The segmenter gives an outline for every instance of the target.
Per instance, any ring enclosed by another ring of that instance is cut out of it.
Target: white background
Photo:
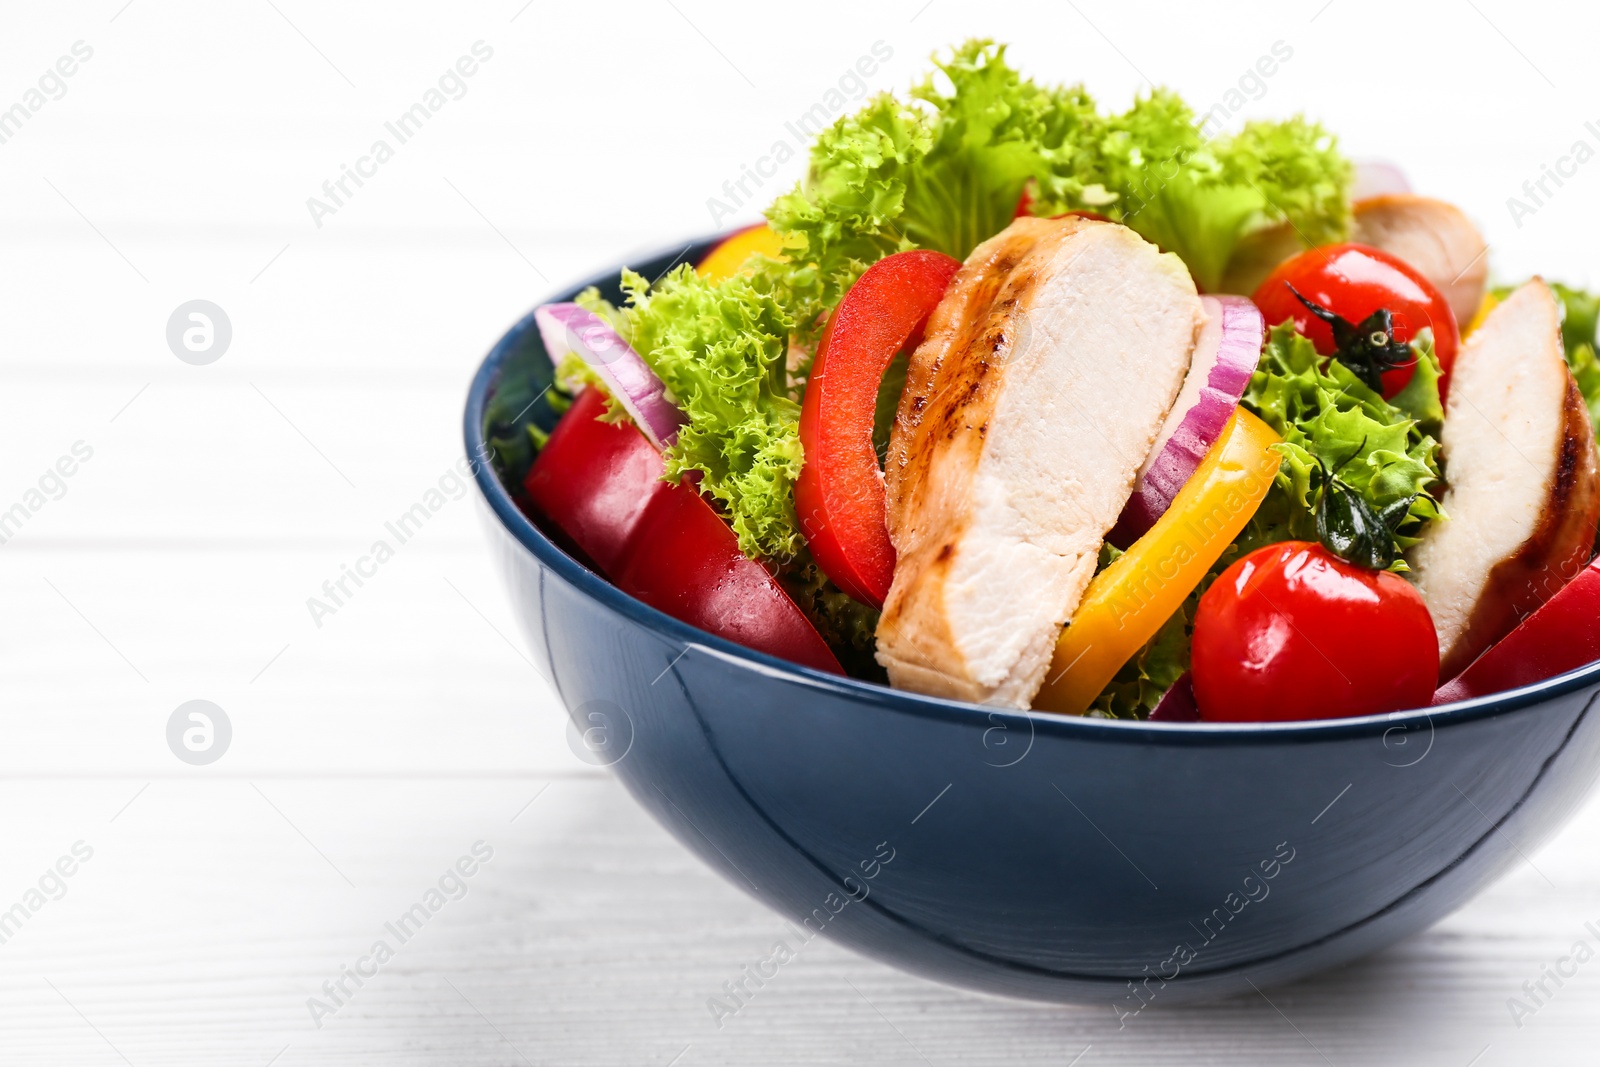
[[[1420,190],[1459,202],[1486,230],[1497,276],[1597,281],[1600,162],[1590,163],[1518,227],[1505,202],[1581,137],[1600,148],[1592,8],[1489,0],[1427,5],[1311,0],[1272,4],[715,3],[703,1],[315,5],[301,0],[7,5],[0,24],[0,109],[13,103],[78,40],[94,55],[0,150],[0,510],[81,440],[94,454],[0,551],[0,832],[0,910],[81,839],[94,855],[0,952],[0,1062],[93,1064],[536,1063],[1130,1063],[1183,1054],[1191,1063],[1589,1063],[1600,1028],[1600,962],[1591,963],[1518,1029],[1505,1002],[1600,919],[1597,808],[1458,916],[1376,958],[1262,998],[1148,1013],[1119,1033],[1109,1009],[1010,1004],[936,987],[818,942],[721,1030],[704,1002],[778,935],[778,919],[708,872],[568,748],[563,714],[525,659],[468,499],[453,500],[336,614],[314,625],[305,602],[425,493],[460,455],[459,408],[475,363],[506,327],[557,285],[713,227],[708,204],[880,40],[893,51],[871,88],[905,89],[935,48],[977,34],[1013,42],[1012,60],[1041,79],[1084,81],[1104,103],[1123,107],[1149,74],[1206,108],[1279,39],[1294,51],[1245,116],[1308,112],[1339,132],[1350,155],[1401,160]],[[306,1002],[479,839],[495,856],[411,943],[319,1029]],[[305,205],[479,39],[494,53],[453,101],[319,229]],[[225,708],[235,736],[223,759],[200,769],[178,762],[164,740],[171,711],[197,697]],[[164,340],[172,309],[195,297],[217,302],[232,320],[232,347],[209,367],[180,363]],[[759,191],[763,202],[799,175],[799,159]]]

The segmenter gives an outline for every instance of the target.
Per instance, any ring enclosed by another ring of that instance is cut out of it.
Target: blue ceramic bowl
[[[475,479],[490,512],[491,542],[534,657],[596,754],[660,823],[711,866],[790,920],[789,949],[819,934],[910,972],[974,990],[1043,1000],[1103,1003],[1118,1012],[1282,981],[1374,951],[1441,919],[1514,864],[1573,812],[1600,768],[1600,720],[1588,717],[1600,684],[1600,663],[1529,688],[1440,709],[1381,717],[1266,725],[1136,724],[1000,710],[906,693],[791,665],[687,626],[623,594],[559,548],[519,510],[505,474],[481,464]],[[473,381],[464,416],[468,455],[493,447],[508,470],[527,463],[525,420],[552,417],[536,397],[550,373],[530,314],[493,348]],[[652,278],[678,259],[696,260],[715,239],[633,265]],[[615,273],[591,282],[615,297]]]

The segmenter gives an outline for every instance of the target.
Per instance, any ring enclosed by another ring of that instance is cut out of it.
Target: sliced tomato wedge
[[[816,669],[842,674],[841,665],[814,626],[765,567],[741,553],[733,530],[690,484],[663,481],[664,459],[633,424],[599,422],[607,401],[602,391],[590,387],[577,398],[531,466],[523,484],[528,500],[566,547],[575,550],[621,590],[675,618],[745,646]]]
[[[812,553],[823,572],[850,596],[880,608],[892,581],[895,555],[885,521],[886,493],[872,438],[876,400],[886,370],[895,355],[917,340],[961,263],[937,251],[913,250],[890,255],[869,268],[842,298],[823,333],[804,398],[798,430],[806,458],[795,488],[795,505]]]

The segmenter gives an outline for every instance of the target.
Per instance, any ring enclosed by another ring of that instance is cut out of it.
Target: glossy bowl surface
[[[1376,950],[1438,921],[1515,863],[1573,812],[1600,769],[1600,723],[1589,715],[1600,685],[1600,663],[1526,689],[1439,709],[1381,717],[1264,725],[1126,723],[1000,710],[910,694],[789,665],[682,624],[623,594],[554,545],[520,510],[492,464],[476,465],[491,543],[533,656],[600,762],[608,763],[636,799],[703,860],[789,919],[789,949],[820,935],[919,975],[971,989],[1042,1000],[1102,1003],[1116,1012],[1287,980]],[[464,418],[468,455],[486,455],[485,420],[500,389],[536,391],[544,353],[530,314],[495,345],[472,383]],[[695,261],[716,238],[633,264],[651,278],[678,260]],[[589,282],[616,297],[615,272]]]

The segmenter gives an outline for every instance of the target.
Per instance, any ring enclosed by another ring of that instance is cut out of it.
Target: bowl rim
[[[685,646],[698,648],[736,666],[892,712],[986,728],[1009,721],[1028,726],[1030,738],[1037,732],[1089,739],[1196,745],[1317,740],[1368,736],[1452,725],[1539,706],[1600,680],[1600,659],[1558,676],[1515,689],[1440,706],[1367,716],[1262,723],[1158,722],[1099,718],[977,704],[894,689],[885,685],[806,667],[748,648],[675,619],[621,591],[556,545],[520,510],[490,463],[470,462],[476,486],[501,527],[539,562],[580,592],[640,626]],[[468,458],[486,454],[483,419],[489,397],[498,382],[503,362],[534,323],[532,309],[502,335],[481,362],[469,385],[463,417],[464,441]],[[615,278],[621,267],[600,273],[541,302],[567,300],[582,289]],[[687,244],[678,241],[660,252],[709,243],[721,235],[706,235]]]

